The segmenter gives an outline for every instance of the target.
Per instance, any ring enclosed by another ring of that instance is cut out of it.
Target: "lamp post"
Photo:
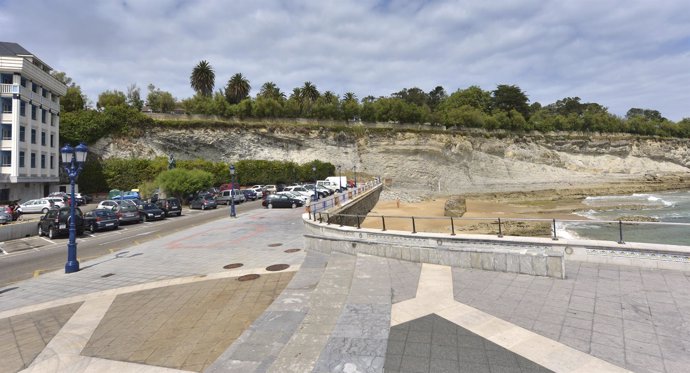
[[[342,185],[342,181],[341,166],[339,165],[336,167],[338,168],[339,178],[339,192],[342,193],[343,191]]]
[[[234,164],[231,164],[229,168],[231,177],[231,204],[230,217],[236,217],[236,215],[234,199],[235,192],[234,191],[234,181],[235,169]]]
[[[354,176],[354,186],[356,189],[357,185],[357,180],[356,165],[353,166]]]
[[[316,166],[314,165],[312,165],[312,169],[314,181],[314,195],[313,200],[316,201],[318,200],[318,195],[316,179]]]
[[[71,273],[79,271],[79,263],[77,259],[76,229],[75,214],[75,181],[81,171],[88,152],[88,148],[85,144],[81,143],[74,148],[67,144],[60,149],[62,165],[70,180],[71,191],[70,198],[70,210],[69,241],[67,246],[68,250],[68,257],[65,266],[65,273]]]

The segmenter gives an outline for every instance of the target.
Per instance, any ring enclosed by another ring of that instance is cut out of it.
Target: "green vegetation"
[[[161,187],[168,191],[178,191],[191,186],[197,188],[186,193],[191,193],[203,188],[229,183],[229,164],[221,162],[213,162],[201,159],[177,161],[177,169],[167,170],[168,162],[166,157],[158,157],[154,159],[132,159],[112,158],[101,161],[90,157],[87,161],[80,177],[80,190],[86,193],[102,192],[112,189],[128,190],[139,188],[144,195],[149,195],[154,190]],[[302,165],[293,162],[256,160],[243,160],[236,163],[236,181],[242,185],[290,183],[324,178],[335,173],[335,166],[330,163],[326,163],[316,160]],[[316,172],[312,172],[312,166],[316,166]],[[196,187],[200,183],[204,186]]]

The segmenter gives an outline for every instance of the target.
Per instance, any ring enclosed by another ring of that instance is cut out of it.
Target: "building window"
[[[38,84],[32,82],[32,90],[34,93],[38,93],[38,88],[39,88]]]
[[[32,144],[36,144],[37,137],[37,133],[35,129],[31,129],[31,142]]]
[[[5,201],[6,201],[10,200],[10,189],[0,189],[0,200]]]
[[[51,134],[50,137],[50,146],[51,148],[54,147],[54,134]]]
[[[36,110],[37,112],[37,107],[33,105],[31,105],[31,114],[32,120],[36,120],[37,119],[37,115]]]
[[[42,154],[41,157],[41,168],[44,169],[46,168],[46,158],[45,154]]]
[[[31,153],[30,166],[32,168],[36,168],[36,155],[35,153]]]
[[[24,151],[20,151],[19,154],[19,167],[25,167],[25,153]]]
[[[1,166],[3,167],[7,167],[11,166],[11,151],[2,151],[1,154],[0,158]]]
[[[41,133],[41,144],[42,146],[46,146],[46,134],[43,130]]]
[[[46,110],[41,110],[41,119],[42,123],[46,123]]]
[[[11,74],[0,74],[0,82],[3,84],[13,84],[13,75]]]
[[[25,116],[26,114],[26,103],[24,101],[20,101],[20,114],[21,116]]]
[[[24,126],[20,126],[19,131],[20,129],[19,136],[19,140],[22,142],[26,141],[25,140],[25,134],[26,130]]]
[[[44,98],[47,98],[48,90],[47,90],[44,88],[43,88],[41,93]]]
[[[27,82],[26,78],[22,77],[21,78],[20,83],[22,87],[26,87],[27,83]]]
[[[12,138],[12,126],[9,124],[3,124],[2,127],[2,139],[5,140],[11,140]]]
[[[11,113],[12,111],[12,99],[8,98],[2,98],[2,112],[5,113]]]
[[[50,169],[54,169],[54,157],[52,154],[50,157]]]

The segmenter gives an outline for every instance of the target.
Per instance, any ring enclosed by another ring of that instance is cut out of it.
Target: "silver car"
[[[51,200],[47,198],[40,199],[35,199],[27,201],[19,205],[18,210],[22,213],[40,213],[44,214],[46,213],[55,206]]]

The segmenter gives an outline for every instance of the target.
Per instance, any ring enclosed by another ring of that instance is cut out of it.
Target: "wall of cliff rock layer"
[[[686,139],[663,139],[641,138],[625,135],[539,134],[523,135],[411,131],[402,133],[391,130],[338,130],[322,127],[264,127],[243,127],[176,129],[155,127],[136,137],[103,138],[90,148],[101,157],[150,158],[173,153],[177,159],[205,158],[209,160],[229,162],[245,159],[286,160],[302,163],[317,159],[342,166],[342,170],[351,170],[355,165],[359,175],[380,176],[391,181],[392,187],[449,194],[483,192],[518,191],[528,187],[534,189],[595,184],[650,177],[672,173],[686,179],[690,178],[690,142]]]

